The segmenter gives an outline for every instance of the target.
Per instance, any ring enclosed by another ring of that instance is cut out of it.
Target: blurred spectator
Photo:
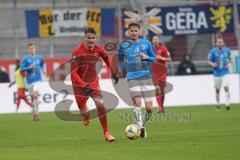
[[[5,83],[10,82],[8,74],[2,70],[2,69],[0,65],[0,83]]]
[[[194,64],[191,60],[191,59],[190,55],[186,54],[185,53],[184,58],[180,63],[178,66],[177,73],[179,75],[192,75],[196,74],[196,68]]]

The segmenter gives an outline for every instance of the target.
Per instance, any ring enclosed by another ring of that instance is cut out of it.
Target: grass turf
[[[33,122],[31,114],[18,114],[0,115],[0,160],[76,160],[143,160],[201,160],[208,159],[215,160],[224,159],[238,160],[240,156],[240,105],[233,105],[230,111],[225,111],[224,107],[220,112],[216,112],[214,106],[184,107],[168,108],[166,113],[162,114],[158,114],[154,113],[152,121],[147,125],[148,137],[147,139],[128,140],[123,134],[125,127],[129,124],[133,123],[132,110],[115,110],[109,113],[109,127],[111,132],[118,140],[110,144],[104,141],[101,128],[98,119],[92,120],[89,127],[84,127],[81,122],[68,122],[59,120],[54,113],[42,113],[40,122]]]

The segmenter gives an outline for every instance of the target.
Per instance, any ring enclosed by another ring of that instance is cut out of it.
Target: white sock
[[[225,97],[226,95],[225,100],[225,105],[228,106],[229,106],[230,97],[230,93],[228,92],[226,92],[226,93]]]
[[[143,121],[143,126],[145,126],[147,122],[151,119],[152,113],[145,112],[144,123]]]
[[[34,114],[39,114],[38,107],[38,100],[36,99],[34,99],[32,105],[33,103],[33,110]]]
[[[140,128],[144,127],[143,126],[142,116],[141,107],[135,106],[134,111],[135,115],[136,125]]]
[[[217,106],[221,105],[220,104],[220,94],[218,93],[216,93],[216,98]]]

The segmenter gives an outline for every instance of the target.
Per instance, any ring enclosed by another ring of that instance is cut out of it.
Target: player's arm
[[[10,83],[8,87],[10,87],[8,88],[12,87],[12,85],[13,85],[17,82],[15,81],[14,81]]]
[[[233,63],[233,61],[231,57],[231,50],[229,48],[228,61],[229,62],[226,67],[228,69],[228,71]]]
[[[147,55],[143,53],[139,55],[141,56],[140,57],[144,60],[151,62],[156,62],[155,51],[153,48],[152,44],[149,42],[148,43],[148,50]]]
[[[20,66],[20,70],[22,71],[26,71],[30,70],[35,66],[27,64],[27,62],[26,58],[23,58],[21,63]]]
[[[108,68],[110,69],[112,78],[114,79],[116,85],[118,83],[118,79],[119,80],[117,75],[110,65],[110,61],[108,56],[104,50],[102,49],[100,53],[101,57],[104,61]]]
[[[46,76],[47,76],[45,69],[45,62],[43,58],[41,56],[41,61],[40,65],[42,73]]]
[[[215,62],[215,58],[213,50],[211,50],[208,58],[208,64],[212,67],[214,68],[217,67],[217,63]]]
[[[125,56],[123,50],[121,46],[120,46],[118,50],[118,68],[122,69],[121,70],[125,69],[124,56]]]
[[[82,80],[77,72],[79,66],[77,62],[78,60],[77,61],[78,57],[76,56],[77,54],[75,49],[72,53],[71,66],[71,72],[72,82],[73,80],[75,81],[81,86],[85,86],[85,82]]]
[[[157,59],[162,61],[169,62],[171,61],[171,57],[169,52],[167,48],[165,46],[163,51],[164,55],[165,56],[157,55],[156,57]]]
[[[231,50],[229,48],[229,52],[228,59],[230,64],[233,64],[233,61],[231,57]]]
[[[103,60],[109,69],[112,71],[111,69],[110,62],[109,58],[105,51],[103,49],[100,51],[100,55]]]
[[[121,46],[120,46],[118,50],[118,62],[117,66],[118,64],[117,72],[118,76],[123,77],[124,77],[125,73],[124,73],[126,70],[125,57],[124,52]]]

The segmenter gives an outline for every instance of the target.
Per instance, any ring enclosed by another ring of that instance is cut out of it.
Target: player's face
[[[152,42],[154,46],[157,46],[160,42],[160,38],[158,36],[154,36],[152,39]]]
[[[85,38],[85,43],[87,47],[91,49],[92,48],[93,48],[96,42],[96,35],[93,33],[88,33],[86,34],[84,40]]]
[[[130,39],[135,41],[135,40],[139,39],[140,31],[140,29],[136,26],[132,26],[134,27],[129,28],[129,31],[128,29]]]
[[[224,43],[223,39],[217,39],[217,40],[216,44],[217,48],[222,49],[224,47]]]
[[[36,51],[36,46],[34,45],[32,45],[28,47],[28,51],[31,55],[35,55]]]

